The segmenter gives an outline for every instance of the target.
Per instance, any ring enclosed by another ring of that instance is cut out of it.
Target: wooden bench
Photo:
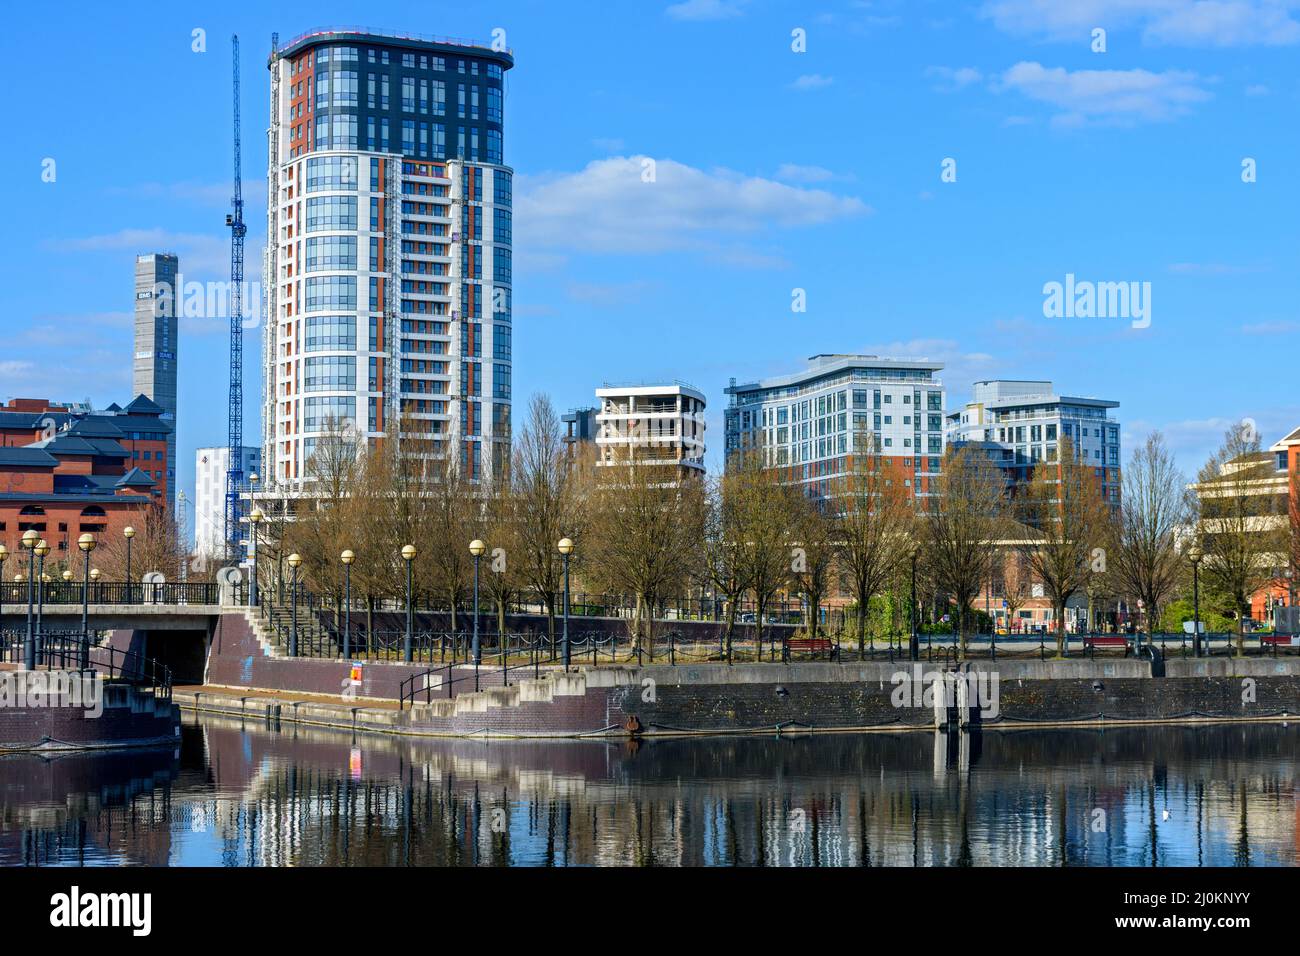
[[[1261,634],[1259,637],[1261,647],[1270,645],[1283,646],[1292,646],[1293,636],[1284,634]]]
[[[1084,635],[1083,640],[1084,647],[1091,655],[1096,647],[1123,647],[1127,657],[1129,645],[1129,638],[1124,635]]]
[[[804,651],[814,653],[830,653],[834,655],[836,647],[833,641],[828,638],[790,638],[785,643],[785,653],[787,658],[791,651]]]

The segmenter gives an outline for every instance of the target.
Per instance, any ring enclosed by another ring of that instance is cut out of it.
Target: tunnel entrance
[[[206,660],[208,637],[206,630],[160,630],[143,632],[142,653],[171,669],[173,683],[178,685],[203,683]]]

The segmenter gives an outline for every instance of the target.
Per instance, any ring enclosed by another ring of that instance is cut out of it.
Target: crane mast
[[[230,300],[230,337],[228,413],[228,463],[224,517],[224,536],[227,561],[234,562],[239,559],[240,525],[240,493],[245,480],[242,472],[243,392],[243,346],[242,291],[244,276],[244,249],[246,230],[243,213],[241,157],[240,108],[240,60],[238,35],[233,35],[233,186],[232,213],[227,215],[226,223],[231,229]]]

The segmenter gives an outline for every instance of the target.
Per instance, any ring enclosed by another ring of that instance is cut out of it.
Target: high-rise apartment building
[[[165,495],[169,507],[173,506],[176,486],[176,459],[178,315],[180,298],[178,257],[170,254],[151,253],[137,256],[135,266],[134,350],[132,395],[143,395],[162,408],[161,418],[172,427],[167,442],[165,468]]]
[[[194,512],[192,516],[195,545],[195,554],[213,560],[219,560],[225,556],[225,511],[227,476],[229,469],[229,449],[225,446],[197,449],[195,459],[195,479]],[[246,482],[254,474],[262,476],[262,449],[245,445],[242,450],[240,468]],[[241,536],[247,536],[248,523],[241,524]],[[187,522],[191,516],[184,516]]]
[[[510,52],[455,41],[329,30],[304,34],[272,54],[266,280],[264,463],[268,482],[300,490],[317,440],[343,426],[360,442],[397,444],[403,453],[433,459],[453,454],[470,480],[480,480],[505,467],[509,449],[511,409],[512,170],[503,164],[505,74],[514,64]]]
[[[595,390],[600,404],[595,416],[597,457],[597,466],[617,466],[632,461],[644,464],[662,465],[674,469],[677,477],[704,475],[705,395],[693,387],[679,383],[674,385],[606,387]]]
[[[738,385],[734,379],[725,391],[732,397],[725,413],[726,453],[729,463],[735,455],[761,451],[770,467],[787,468],[792,479],[818,495],[833,493],[833,480],[851,474],[854,454],[871,454],[881,457],[883,470],[905,485],[912,497],[930,494],[930,481],[939,474],[944,450],[944,388],[937,376],[943,364],[854,354],[822,354],[811,357],[805,371]]]
[[[1033,468],[1040,462],[1057,461],[1061,441],[1068,438],[1079,460],[1094,468],[1108,500],[1118,502],[1120,494],[1120,426],[1110,412],[1120,405],[1117,401],[1057,394],[1051,381],[989,380],[974,383],[971,401],[947,417],[947,438],[949,442],[983,442],[993,461],[1005,471],[1012,482],[1025,482],[1032,477]]]

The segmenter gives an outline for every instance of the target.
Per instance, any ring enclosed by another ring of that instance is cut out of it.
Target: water
[[[1295,783],[1300,728],[1293,724],[1032,731],[986,734],[963,748],[928,733],[600,742],[426,741],[351,736],[345,733],[188,715],[179,748],[103,755],[0,757],[0,864],[280,865],[963,865],[1294,866],[1300,858],[1300,805]]]

